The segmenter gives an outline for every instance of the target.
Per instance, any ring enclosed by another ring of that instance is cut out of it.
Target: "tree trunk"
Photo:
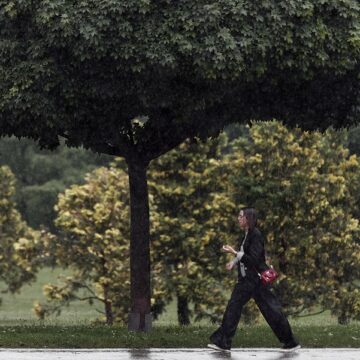
[[[177,299],[177,307],[178,321],[180,325],[189,325],[190,323],[190,314],[188,305],[188,301],[187,297],[183,296],[178,296]]]
[[[109,294],[109,285],[105,285],[103,286],[104,294],[104,302],[105,306],[106,324],[108,325],[112,325],[113,323],[114,318],[112,310],[112,304],[110,300],[109,299],[108,292]]]
[[[149,206],[147,180],[147,164],[137,159],[127,160],[129,173],[130,197],[131,221],[130,241],[130,257],[131,279],[131,311],[129,315],[128,330],[133,331],[147,331],[151,330],[152,321],[151,316],[151,307],[150,270],[149,217]]]

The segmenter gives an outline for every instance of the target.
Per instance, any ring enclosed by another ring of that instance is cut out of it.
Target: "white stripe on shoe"
[[[301,345],[299,344],[291,348],[287,349],[282,348],[281,351],[284,352],[292,352],[300,349],[301,347]]]
[[[224,349],[214,344],[207,344],[207,348],[208,347],[215,350],[223,351],[227,352],[231,352],[232,351],[228,349]]]

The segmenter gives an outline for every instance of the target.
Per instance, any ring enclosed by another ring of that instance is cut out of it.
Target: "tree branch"
[[[82,142],[71,137],[67,134],[65,132],[61,132],[59,135],[65,138],[68,144],[69,145],[80,146],[82,145],[98,153],[105,154],[113,156],[117,156],[124,157],[127,155],[129,146],[125,142],[118,140],[118,144],[114,145],[111,141],[112,140],[98,138],[97,141]]]
[[[95,309],[95,311],[103,315],[105,315],[105,312],[98,309]]]
[[[82,285],[82,287],[88,290],[93,296],[93,297],[97,297],[96,293],[87,285]]]
[[[294,313],[288,315],[294,316],[299,318],[302,317],[306,317],[318,315],[326,311],[328,309],[322,309],[321,311],[314,313],[302,315],[296,315],[300,313]]]
[[[104,302],[101,298],[97,297],[90,296],[88,297],[83,297],[75,296],[74,294],[74,298],[77,300],[82,301],[93,300],[97,300],[103,302]]]

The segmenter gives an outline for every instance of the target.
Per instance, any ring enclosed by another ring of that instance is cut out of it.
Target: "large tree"
[[[189,138],[215,136],[228,123],[275,117],[289,124],[297,123],[304,128],[325,128],[331,125],[338,127],[355,122],[359,111],[359,55],[360,51],[359,4],[357,0],[288,1],[284,0],[253,1],[249,0],[178,1],[90,0],[85,1],[65,0],[0,0],[0,133],[37,139],[42,147],[55,148],[59,143],[59,136],[65,137],[69,146],[83,146],[98,152],[125,157],[128,164],[131,200],[131,304],[130,329],[148,329],[150,325],[150,280],[149,217],[146,172],[149,162]]]

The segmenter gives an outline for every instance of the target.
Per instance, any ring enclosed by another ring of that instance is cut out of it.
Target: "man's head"
[[[254,208],[244,208],[240,209],[239,215],[238,218],[239,224],[242,229],[251,230],[256,226],[257,220],[256,212]]]

